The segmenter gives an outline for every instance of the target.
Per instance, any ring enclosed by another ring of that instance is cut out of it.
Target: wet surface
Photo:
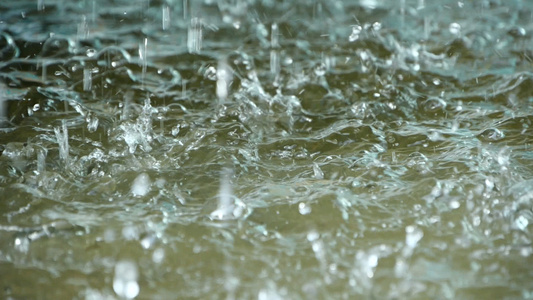
[[[530,147],[533,140],[532,5],[524,1],[372,1],[228,1],[159,1],[44,0],[0,2],[0,298],[15,299],[254,299],[532,299],[533,154]]]

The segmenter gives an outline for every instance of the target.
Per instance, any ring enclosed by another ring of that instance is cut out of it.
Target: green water
[[[531,128],[533,120],[533,5],[526,1],[404,1],[164,0],[54,0],[22,1],[0,2],[0,291],[3,299],[533,299],[533,133]]]

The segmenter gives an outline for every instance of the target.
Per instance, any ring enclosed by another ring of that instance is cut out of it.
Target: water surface
[[[532,4],[526,1],[397,1],[151,0],[52,0],[22,1],[0,2],[0,295],[7,299],[521,299],[532,299],[533,143]]]

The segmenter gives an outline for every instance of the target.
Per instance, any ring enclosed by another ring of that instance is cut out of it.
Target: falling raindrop
[[[170,9],[168,5],[163,5],[162,10],[162,30],[166,30],[169,29],[170,23]]]
[[[60,127],[55,127],[54,130],[58,145],[59,145],[59,154],[60,158],[65,165],[69,164],[68,163],[69,157],[69,139],[68,132],[66,124],[66,122],[63,118],[62,122],[62,126]]]
[[[191,19],[190,24],[188,30],[187,41],[187,45],[189,53],[198,53],[201,51],[202,45],[202,38],[203,40],[202,31],[202,20],[196,17]]]
[[[227,98],[229,85],[231,81],[233,76],[232,71],[228,65],[225,60],[219,60],[216,72],[217,83],[216,84],[216,93],[218,98],[221,103]]]
[[[37,0],[37,10],[39,11],[43,11],[45,9],[45,5],[44,0]]]
[[[92,76],[91,69],[89,68],[84,68],[83,73],[83,90],[86,91],[90,91],[92,88]]]

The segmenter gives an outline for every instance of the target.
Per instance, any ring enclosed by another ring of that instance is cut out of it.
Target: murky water
[[[528,1],[320,0],[114,0],[1,1],[0,6],[0,298],[11,299],[533,299],[533,145],[533,24],[533,4]]]

